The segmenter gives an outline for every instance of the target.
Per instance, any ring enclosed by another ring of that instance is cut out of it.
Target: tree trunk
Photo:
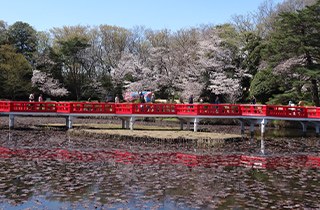
[[[312,85],[312,99],[315,104],[315,106],[319,107],[320,106],[319,101],[319,97],[318,90],[317,81],[316,79],[312,79],[311,81]]]

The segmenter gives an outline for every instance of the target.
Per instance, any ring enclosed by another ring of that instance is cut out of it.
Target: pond
[[[313,138],[279,139],[266,138],[263,142],[255,138],[234,142],[229,142],[221,148],[193,148],[186,144],[173,144],[151,143],[113,139],[96,139],[68,136],[64,130],[28,129],[21,128],[16,130],[0,129],[0,209],[7,209],[267,209],[320,209],[320,147],[317,139]],[[261,153],[261,143],[266,151]]]

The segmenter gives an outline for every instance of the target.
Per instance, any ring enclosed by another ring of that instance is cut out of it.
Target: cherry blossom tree
[[[42,91],[44,93],[54,97],[60,97],[67,96],[69,92],[63,87],[62,86],[57,79],[53,79],[49,74],[42,72],[41,72],[37,70],[33,70],[33,75],[31,79],[33,85],[37,85],[38,89]]]
[[[141,91],[145,90],[158,91],[165,89],[168,95],[173,96],[177,94],[183,95],[185,98],[192,94],[199,97],[202,87],[200,78],[201,72],[196,67],[195,62],[197,45],[196,34],[196,30],[182,30],[177,32],[174,36],[170,36],[167,31],[161,31],[157,33],[151,33],[149,30],[148,37],[152,47],[148,51],[148,57],[144,60],[142,60],[130,53],[123,53],[123,54],[116,68],[112,72],[114,83],[117,85],[124,83],[128,91]],[[124,82],[124,78],[129,75],[131,76],[126,78]]]
[[[127,91],[136,92],[134,91],[155,90],[154,86],[150,85],[152,84],[152,76],[150,73],[150,69],[140,64],[138,59],[133,54],[128,52],[124,52],[121,57],[117,66],[111,73],[111,74],[113,78],[113,82],[115,86],[120,86],[124,85]]]
[[[240,87],[242,78],[249,76],[244,70],[236,67],[233,63],[231,51],[223,46],[224,39],[219,37],[220,30],[211,30],[201,34],[196,30],[183,30],[179,31],[163,44],[152,44],[157,45],[149,49],[149,55],[145,62],[141,62],[137,57],[128,52],[123,54],[117,66],[112,72],[114,83],[117,85],[124,83],[128,91],[141,91],[145,90],[158,91],[165,88],[168,94],[173,97],[174,95],[179,94],[181,98],[186,99],[193,94],[195,98],[199,97],[201,92],[205,86],[205,80],[204,75],[208,72],[210,84],[209,88],[213,89],[213,93],[225,95],[229,102],[235,103],[241,97],[242,91]],[[126,78],[129,74],[131,76]]]
[[[253,77],[243,69],[239,68],[233,63],[231,50],[223,46],[224,40],[218,36],[221,30],[214,29],[216,30],[210,30],[203,34],[201,39],[199,43],[200,46],[198,54],[199,60],[198,59],[199,67],[201,68],[209,74],[209,79],[210,83],[209,88],[217,95],[224,95],[227,102],[231,103],[235,103],[240,99],[242,94],[241,85],[241,80],[245,77]]]

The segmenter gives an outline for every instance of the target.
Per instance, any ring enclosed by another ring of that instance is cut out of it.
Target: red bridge
[[[317,136],[319,135],[320,115],[320,107],[301,107],[270,105],[242,105],[220,104],[173,104],[151,103],[97,103],[63,102],[36,102],[14,101],[0,101],[0,115],[9,115],[9,126],[14,127],[14,119],[16,116],[31,115],[61,116],[66,118],[66,126],[71,129],[73,118],[81,116],[114,116],[122,119],[122,127],[133,129],[135,120],[142,117],[171,117],[178,118],[181,123],[181,129],[183,129],[183,124],[187,123],[187,129],[190,130],[190,123],[194,123],[194,130],[196,133],[198,124],[202,119],[213,118],[231,118],[238,119],[241,124],[241,131],[244,132],[244,122],[251,124],[251,132],[253,132],[254,124],[260,124],[262,136],[265,132],[265,126],[269,120],[284,120],[299,121],[305,133],[307,126],[315,127]]]

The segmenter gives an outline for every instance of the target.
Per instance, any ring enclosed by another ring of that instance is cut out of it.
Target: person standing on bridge
[[[145,99],[143,94],[141,92],[140,99],[140,103],[145,103]]]
[[[120,103],[119,95],[117,94],[116,93],[115,102],[116,103]]]
[[[255,105],[256,103],[256,99],[254,95],[253,95],[251,99],[251,104]]]
[[[29,102],[34,102],[34,93],[30,94],[29,98]]]
[[[215,104],[220,104],[220,101],[218,95],[215,100]]]
[[[189,104],[193,104],[193,95],[191,95],[189,99]]]
[[[304,106],[304,103],[301,98],[298,104],[298,106]]]
[[[151,103],[155,103],[155,95],[156,94],[152,93],[151,98]]]
[[[38,102],[43,102],[42,94],[40,94],[38,98]]]

